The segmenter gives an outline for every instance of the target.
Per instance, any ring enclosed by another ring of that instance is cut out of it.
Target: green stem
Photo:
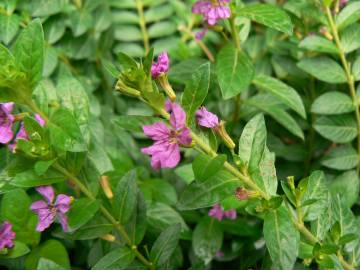
[[[231,31],[232,35],[237,51],[240,52],[241,50],[241,43],[240,39],[235,23],[235,17],[231,17],[229,21],[230,21]]]
[[[143,6],[142,0],[135,0],[138,14],[139,16],[139,23],[141,30],[143,41],[146,53],[148,53],[150,49],[149,38],[148,33],[146,28],[146,24],[144,15]]]
[[[125,241],[128,246],[132,249],[136,256],[147,268],[151,270],[155,270],[155,267],[152,262],[148,261],[138,250],[136,245],[133,244],[125,229],[111,214],[103,205],[100,205],[100,210],[104,216],[118,231]],[[57,163],[53,165],[53,167],[65,176],[73,181],[75,184],[81,191],[83,193],[89,198],[92,200],[96,200],[96,198],[91,192],[82,182],[82,181],[68,171],[63,167]]]
[[[355,106],[355,113],[358,131],[357,142],[358,163],[357,168],[358,172],[360,169],[360,117],[359,102],[356,94],[355,83],[354,78],[351,72],[350,65],[347,60],[346,57],[344,50],[341,43],[337,27],[336,26],[333,16],[329,7],[325,7],[325,9],[327,17],[336,45],[338,49],[338,53],[341,60],[342,65],[345,71],[347,81],[352,99]]]

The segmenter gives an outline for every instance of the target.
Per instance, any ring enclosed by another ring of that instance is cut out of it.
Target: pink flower
[[[16,149],[17,141],[20,140],[29,140],[29,139],[28,135],[25,129],[24,123],[21,123],[20,129],[16,135],[15,139],[13,143],[9,145],[10,150],[14,151],[15,147]],[[46,125],[45,124],[45,120],[38,114],[35,115],[35,120],[42,126]]]
[[[219,121],[218,117],[214,114],[208,111],[207,110],[205,107],[201,107],[201,108],[197,110],[196,115],[197,121],[199,125],[204,127],[211,128],[215,128],[219,125]]]
[[[196,39],[199,40],[203,39],[203,38],[207,32],[208,30],[209,29],[205,28],[201,31],[196,33],[195,36]]]
[[[232,210],[224,211],[224,216],[229,219],[234,220],[236,219],[237,215],[237,213],[235,209],[230,209]]]
[[[204,21],[208,23],[207,24],[212,26],[214,25],[220,20],[228,18],[231,16],[231,12],[229,7],[228,6],[228,2],[229,4],[230,0],[217,0],[215,4],[214,1],[198,1],[193,5],[192,10],[193,13],[203,15]]]
[[[223,209],[220,204],[216,204],[209,210],[208,214],[209,216],[214,218],[220,221],[224,218],[227,218],[232,220],[236,219],[237,215],[237,213],[235,209],[232,209],[227,211],[223,211]]]
[[[14,108],[14,103],[10,102],[8,103],[0,103],[0,142],[1,144],[5,144],[9,143],[12,139],[14,135],[12,129],[12,128],[15,118],[12,114],[13,106]]]
[[[167,73],[169,69],[170,63],[170,61],[167,53],[165,52],[161,52],[163,53],[160,53],[157,60],[158,60],[157,62],[153,62],[151,69],[151,73],[153,78],[155,79],[161,75]]]
[[[70,210],[71,197],[63,194],[59,194],[56,198],[55,203],[54,202],[55,197],[54,190],[51,186],[41,186],[36,188],[37,192],[43,196],[46,201],[42,200],[37,201],[31,204],[30,209],[35,212],[38,216],[39,221],[38,222],[36,230],[41,232],[48,228],[55,220],[56,216],[57,217],[64,231],[68,231],[68,222],[65,214]]]
[[[339,3],[339,7],[341,8],[345,7],[348,3],[348,0],[340,0]]]
[[[4,249],[5,248],[11,248],[14,246],[13,239],[14,239],[16,235],[14,231],[12,229],[12,225],[10,222],[6,221],[0,225],[0,250]]]
[[[192,141],[190,134],[190,130],[185,126],[186,119],[186,115],[183,109],[177,103],[167,103],[166,108],[170,112],[170,122],[171,128],[169,128],[164,123],[160,122],[150,125],[143,126],[143,133],[156,142],[152,146],[141,149],[142,153],[147,154],[151,156],[151,166],[157,170],[161,168],[173,168],[180,162],[180,145],[190,145]]]
[[[220,222],[223,218],[223,211],[221,206],[219,205],[221,204],[215,204],[209,211],[208,215],[211,217],[212,217],[219,220]]]

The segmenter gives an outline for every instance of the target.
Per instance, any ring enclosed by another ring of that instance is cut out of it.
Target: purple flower
[[[14,246],[13,239],[14,239],[16,235],[14,231],[12,229],[12,225],[10,222],[6,221],[0,225],[0,250],[4,249],[5,248],[11,248]]]
[[[157,60],[158,60],[157,62],[153,62],[151,69],[151,73],[153,78],[155,79],[161,75],[167,73],[169,69],[170,61],[167,53],[165,52],[161,52],[163,53],[160,53]]]
[[[234,220],[236,219],[237,215],[237,213],[235,209],[230,209],[232,210],[224,211],[224,216],[229,219]]]
[[[54,202],[55,197],[54,190],[51,186],[41,186],[36,188],[37,192],[43,196],[46,201],[42,200],[37,201],[33,203],[30,207],[31,210],[35,212],[38,216],[38,224],[36,230],[40,232],[44,231],[46,229],[54,222],[56,217],[57,217],[64,231],[68,231],[68,222],[65,214],[70,210],[71,197],[63,194],[59,194],[56,198],[55,203]]]
[[[27,133],[25,129],[24,123],[22,122],[19,130],[16,136],[14,141],[15,142],[10,145],[9,146],[10,150],[14,151],[15,148],[18,140],[29,140],[28,134]],[[35,120],[42,126],[46,125],[45,124],[45,120],[38,114],[35,115]]]
[[[195,38],[198,40],[200,40],[204,37],[208,30],[207,28],[204,28],[202,31],[198,32],[195,34]]]
[[[232,220],[236,219],[237,215],[237,213],[235,209],[232,209],[227,211],[223,211],[223,209],[220,204],[216,204],[209,210],[208,214],[209,216],[219,220],[220,221],[224,218],[232,219]]]
[[[12,139],[14,135],[12,129],[13,124],[15,119],[15,117],[11,114],[14,106],[14,103],[10,102],[11,103],[0,103],[0,142],[1,144],[5,144],[9,143]]]
[[[214,114],[208,111],[207,110],[205,107],[201,107],[201,108],[197,110],[196,115],[197,121],[199,125],[204,127],[211,128],[215,128],[219,125],[219,121],[218,117]]]
[[[193,13],[203,15],[204,21],[208,23],[207,24],[212,26],[214,25],[220,20],[228,18],[231,16],[231,12],[229,7],[228,6],[228,2],[229,4],[230,0],[218,0],[216,1],[198,1],[193,5],[192,10]]]
[[[209,210],[208,214],[209,216],[219,220],[220,221],[222,220],[224,215],[223,216],[223,211],[221,206],[219,205],[221,204],[216,204]]]
[[[177,103],[167,103],[166,108],[170,113],[170,122],[171,128],[161,122],[150,125],[143,126],[143,133],[156,142],[152,146],[141,149],[142,153],[147,154],[151,156],[151,166],[157,170],[161,168],[173,168],[180,162],[180,145],[190,145],[192,141],[190,134],[190,130],[185,126],[186,119],[186,115],[183,109]]]

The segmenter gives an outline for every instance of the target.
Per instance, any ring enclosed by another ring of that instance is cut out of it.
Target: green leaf
[[[156,38],[163,37],[171,35],[177,31],[177,27],[176,24],[170,21],[163,21],[161,22],[157,22],[153,24],[148,28],[148,32],[149,38]]]
[[[269,115],[276,121],[280,124],[290,132],[296,136],[304,140],[304,135],[302,129],[292,116],[284,109],[278,104],[273,104],[268,100],[275,97],[270,94],[259,94],[252,97],[243,102],[246,104],[248,104]]]
[[[311,58],[306,58],[302,60],[297,64],[299,68],[303,70],[318,79],[327,82],[331,84],[345,83],[347,80],[345,73],[343,69],[337,62],[332,59],[328,57],[322,56]]]
[[[114,203],[113,208],[116,213],[117,220],[122,224],[126,224],[129,219],[130,219],[133,212],[136,208],[137,196],[136,172],[132,170],[122,177],[117,186],[115,190]]]
[[[321,160],[321,164],[326,167],[338,170],[349,170],[357,166],[359,159],[357,152],[353,149],[351,145],[342,145],[344,146],[337,147],[332,150],[329,154],[325,155],[323,159]]]
[[[187,121],[188,125],[193,124],[196,110],[201,106],[205,99],[207,95],[210,83],[210,65],[211,64],[207,63],[202,65],[197,69],[194,72],[191,78],[187,83],[181,100],[181,104],[186,113]]]
[[[220,223],[218,221],[205,216],[200,221],[196,226],[193,233],[192,246],[196,256],[200,258],[207,264],[215,257],[217,250],[218,252],[221,248],[223,240],[223,232]]]
[[[20,257],[30,252],[30,250],[27,245],[23,243],[18,241],[14,241],[14,247],[10,249],[8,249],[8,253],[5,255],[4,256],[0,255],[0,258],[4,258],[3,257],[8,259],[12,259]]]
[[[69,14],[70,24],[73,34],[76,37],[80,36],[86,32],[93,24],[93,17],[91,13],[85,9],[80,9],[82,10],[75,10]]]
[[[252,63],[249,57],[242,51],[238,52],[232,43],[230,43],[222,48],[219,53],[217,57],[216,66],[216,71],[218,80],[222,94],[224,99],[228,99],[235,96],[241,92],[247,89],[254,75],[254,68]]]
[[[130,132],[138,132],[143,133],[143,126],[146,125],[150,125],[161,121],[161,119],[156,117],[135,115],[119,115],[121,116],[117,116],[114,120],[115,125],[116,124],[123,129]]]
[[[264,75],[260,75],[254,78],[253,83],[259,88],[269,92],[273,95],[277,97],[281,101],[290,108],[297,112],[301,117],[306,118],[305,110],[301,98],[298,93],[294,89],[277,79]]]
[[[358,229],[357,222],[354,215],[351,210],[346,204],[345,200],[343,200],[343,196],[339,194],[336,195],[336,196],[332,198],[332,205],[331,203],[333,213],[334,215],[334,220],[335,220],[339,223],[340,227],[340,237],[349,234],[358,234]]]
[[[161,20],[168,18],[170,18],[173,13],[173,8],[171,4],[163,4],[147,10],[146,11],[144,14],[145,20],[148,24],[149,23]]]
[[[44,258],[54,262],[61,267],[66,270],[70,270],[71,268],[69,258],[66,249],[62,244],[62,243],[56,240],[48,240],[41,245],[32,250],[32,252],[26,257],[25,264],[25,268],[28,270],[39,270],[38,266],[40,258]]]
[[[336,24],[338,29],[343,29],[347,26],[352,24],[357,21],[360,17],[360,3],[358,2],[351,2],[353,3],[349,3],[345,8],[343,8],[336,18]]]
[[[267,248],[269,252],[275,268],[280,270],[284,270],[293,269],[298,254],[299,238],[299,232],[295,228],[291,220],[290,214],[285,206],[282,206],[274,210],[271,211],[265,215],[263,232]]]
[[[143,190],[144,188],[148,190],[151,194],[153,201],[162,202],[171,205],[175,204],[177,201],[177,194],[175,188],[170,183],[163,179],[150,179],[152,180],[148,180],[141,183],[141,189]]]
[[[311,112],[319,114],[329,115],[338,114],[348,113],[353,111],[355,110],[355,106],[352,101],[351,97],[346,94],[339,92],[335,91],[331,91],[324,94],[318,97],[313,103],[311,107]]]
[[[179,210],[189,210],[207,207],[211,206],[219,202],[224,199],[233,194],[236,188],[241,185],[238,179],[231,174],[226,171],[220,171],[214,175],[206,180],[202,182],[193,182],[188,186],[185,189],[181,195],[177,206]]]
[[[65,181],[65,179],[64,175],[52,169],[49,170],[41,175],[38,174],[35,170],[31,169],[32,170],[25,170],[27,171],[17,173],[11,182],[11,185],[24,188],[27,187],[32,187],[44,185],[48,185]]]
[[[322,171],[314,171],[309,177],[301,181],[302,183],[306,188],[302,197],[301,202],[304,219],[305,221],[309,221],[314,220],[320,217],[320,215],[324,213],[326,209],[328,202],[328,190],[325,183],[324,174]],[[306,202],[312,200],[317,200],[307,206],[305,206]]]
[[[40,259],[37,266],[37,270],[64,270],[64,268],[60,266],[51,260],[46,259],[44,258],[40,258]]]
[[[339,194],[342,196],[345,203],[348,207],[351,207],[357,200],[359,193],[359,187],[360,185],[358,173],[354,170],[352,170],[343,173],[339,175],[334,179],[330,182],[330,190],[333,195]]]
[[[50,117],[50,121],[48,124],[50,132],[50,139],[53,145],[60,149],[72,152],[82,152],[87,150],[87,145],[85,142],[75,118],[69,110],[59,109]]]
[[[293,25],[290,18],[286,12],[278,7],[274,5],[266,4],[254,4],[252,5],[248,5],[241,7],[236,10],[236,16],[243,16],[248,18],[256,22],[285,33],[292,36],[293,30]]]
[[[127,268],[135,258],[135,254],[132,250],[127,247],[120,247],[115,249],[108,253],[95,264],[91,269],[94,270],[109,270],[116,269],[118,270],[127,269]]]
[[[71,206],[70,210],[67,215],[68,215],[69,228],[70,232],[74,231],[78,229],[89,221],[96,214],[99,209],[100,205],[99,201],[86,198],[82,198],[74,201]]]
[[[145,203],[143,194],[139,191],[137,195],[137,206],[125,228],[134,244],[140,244],[144,237],[146,232],[147,226],[147,217],[146,215],[147,211],[147,207]]]
[[[239,156],[241,161],[245,165],[251,170],[253,170],[257,168],[263,155],[265,149],[266,139],[266,129],[265,122],[264,118],[262,114],[258,114],[249,121],[244,128],[239,141]]]
[[[300,42],[299,47],[308,50],[318,52],[336,54],[338,53],[338,50],[335,44],[327,39],[323,37],[318,36],[314,35],[316,36],[309,36]]]
[[[162,203],[156,202],[148,206],[147,211],[147,221],[150,226],[156,231],[160,231],[160,232],[164,230],[168,227],[175,224],[180,224],[181,226],[181,231],[185,233],[185,232],[189,231],[189,229],[181,215],[171,207],[169,205]]]
[[[352,66],[352,73],[354,77],[355,81],[359,81],[360,79],[360,56],[358,56],[354,62]]]
[[[222,169],[223,169],[224,162],[226,161],[226,156],[224,155],[219,155],[214,158],[210,158],[208,155],[200,154],[195,159],[192,164],[192,167],[194,174],[196,180],[201,182],[205,181]]]
[[[184,181],[188,184],[190,184],[195,178],[194,173],[192,169],[192,164],[186,164],[177,167],[174,172],[178,176]]]
[[[184,84],[192,78],[194,70],[199,68],[199,67],[207,62],[206,60],[199,58],[190,58],[192,59],[187,59],[178,63],[171,67],[168,74],[169,80],[180,84]]]
[[[175,250],[179,242],[181,226],[178,224],[174,224],[163,231],[159,236],[153,245],[150,254],[150,259],[157,267],[164,265],[169,259]]]
[[[325,138],[334,142],[339,143],[345,143],[350,142],[357,137],[358,133],[356,121],[352,115],[340,115],[338,116],[330,116],[326,117],[324,116],[317,119],[314,125],[315,130],[321,135]]]
[[[355,23],[355,24],[352,25],[348,27],[342,32],[341,37],[341,41],[342,47],[345,53],[349,53],[356,50],[360,47],[360,24]]]
[[[12,15],[6,14],[0,14],[0,40],[1,40],[7,45],[11,42],[17,33],[19,29],[20,23],[20,17],[16,14],[10,14]]]
[[[21,33],[15,43],[14,48],[14,54],[15,58],[21,69],[26,75],[26,82],[28,89],[26,91],[29,96],[41,79],[42,75],[44,58],[44,35],[40,19],[36,19],[31,22],[28,25]]]

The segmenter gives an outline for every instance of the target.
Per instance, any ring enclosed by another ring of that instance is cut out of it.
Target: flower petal
[[[197,121],[200,126],[210,128],[214,128],[218,126],[219,125],[219,121],[218,116],[208,111],[205,107],[201,107],[201,108],[197,110],[196,115]]]
[[[186,129],[183,129],[181,133],[178,136],[178,138],[179,144],[184,145],[190,145],[192,141],[192,137],[190,135],[190,130],[188,128],[184,128]]]
[[[151,125],[144,125],[143,127],[143,131],[145,134],[146,135],[153,140],[157,141],[160,140],[165,140],[169,137],[170,133],[170,131],[168,127],[162,122],[158,122]]]
[[[35,212],[37,213],[42,210],[50,208],[49,207],[49,206],[45,201],[41,200],[37,201],[36,201],[31,204],[30,209]]]
[[[54,191],[54,190],[52,186],[40,186],[36,188],[36,191],[42,195],[48,202],[50,205],[54,200],[54,196],[55,198]]]
[[[38,223],[36,229],[37,231],[41,232],[48,228],[54,221],[56,216],[56,212],[52,212],[50,209],[46,209],[44,210],[39,210],[38,215]]]
[[[56,199],[55,206],[55,207],[59,212],[64,213],[68,212],[70,208],[71,197],[64,194],[59,194]]]
[[[58,219],[61,225],[64,232],[68,232],[69,230],[68,224],[68,220],[66,216],[62,213],[58,213]]]
[[[176,103],[172,103],[171,109],[170,122],[171,126],[176,130],[179,130],[184,128],[186,123],[186,114],[184,110],[182,109],[180,105]]]

